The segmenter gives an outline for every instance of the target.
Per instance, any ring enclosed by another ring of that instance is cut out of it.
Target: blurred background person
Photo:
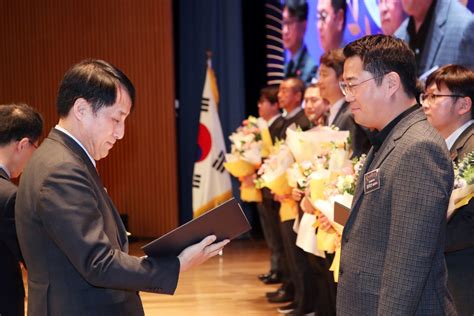
[[[316,24],[319,32],[319,36],[320,44],[324,52],[334,49],[340,48],[342,44],[344,31],[346,22],[346,11],[347,7],[346,0],[319,0],[317,6],[317,20]]]
[[[402,24],[395,33],[396,36],[406,41],[415,53],[418,76],[422,75],[436,67],[440,67],[451,63],[474,67],[474,55],[466,52],[472,52],[474,49],[474,18],[472,13],[457,0],[402,0],[402,5],[404,10],[409,16]]]
[[[0,251],[2,258],[0,262],[0,316],[24,315],[24,299],[25,295],[20,264],[23,260],[17,239],[14,216],[17,187],[10,180],[20,176],[27,162],[37,147],[42,132],[43,122],[39,113],[26,104],[11,104],[7,105],[0,105]]]
[[[473,116],[474,108],[472,103],[474,99],[474,71],[459,65],[447,65],[433,72],[427,79],[425,93],[421,96],[422,105],[428,120],[438,131],[445,140],[452,158],[456,162],[462,161],[465,155],[474,151],[474,124]],[[447,224],[445,257],[448,270],[448,288],[452,295],[459,315],[474,315],[474,309],[474,221],[474,201],[472,198],[469,203],[455,211],[454,215],[449,219]]]
[[[304,38],[307,25],[308,5],[305,0],[286,0],[283,9],[282,34],[283,42],[285,49],[287,49],[290,55],[289,60],[285,63],[284,70],[284,74],[285,78],[292,77],[299,77],[308,85],[316,75],[317,67],[313,59],[309,54],[308,50],[304,43]]]
[[[405,19],[406,15],[403,10],[401,0],[380,0],[379,5],[380,18],[381,22],[381,27],[383,34],[388,35],[393,35],[398,28]]]

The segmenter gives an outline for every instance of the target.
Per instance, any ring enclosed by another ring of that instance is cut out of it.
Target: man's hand
[[[304,196],[300,204],[300,206],[303,211],[304,212],[310,214],[314,214],[316,213],[316,209],[313,206],[310,200],[307,196]]]
[[[318,220],[319,228],[323,229],[324,231],[328,231],[332,226],[329,220],[325,215],[320,212],[319,211]]]
[[[296,202],[300,201],[304,194],[304,192],[303,191],[296,188],[293,188],[292,191],[292,197]]]
[[[178,256],[180,263],[180,272],[186,271],[204,262],[219,253],[219,252],[224,246],[231,241],[227,239],[222,241],[218,243],[213,243],[216,239],[216,235],[211,235],[206,237],[200,242],[196,244],[190,246],[183,250]]]

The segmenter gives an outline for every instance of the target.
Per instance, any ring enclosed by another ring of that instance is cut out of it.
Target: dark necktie
[[[294,72],[294,60],[293,62],[292,58],[288,64],[286,77],[293,77],[295,75]]]

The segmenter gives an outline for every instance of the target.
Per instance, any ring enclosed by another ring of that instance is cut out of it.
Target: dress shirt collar
[[[11,178],[11,174],[7,167],[1,164],[0,163],[0,168],[4,170],[8,177],[9,178]]]
[[[293,55],[292,54],[290,59],[293,60],[294,64],[296,65],[298,62],[300,57],[303,53],[305,46],[302,44],[298,51]]]
[[[470,125],[474,123],[474,119],[471,119],[457,129],[450,135],[445,140],[449,151],[450,150],[451,150],[455,142],[459,137]]]
[[[267,121],[267,125],[270,127],[281,115],[282,114],[277,114]]]
[[[332,125],[339,111],[344,103],[345,99],[343,98],[340,99],[330,106],[329,111],[329,115],[327,119],[327,125],[330,126]]]
[[[285,119],[290,119],[298,114],[298,113],[303,109],[299,106],[297,107],[290,112],[286,114]]]
[[[84,150],[94,166],[95,168],[96,166],[96,162],[89,153],[80,141],[76,138],[68,131],[62,127],[58,125],[56,125],[55,128],[56,129],[62,132],[71,138]]]

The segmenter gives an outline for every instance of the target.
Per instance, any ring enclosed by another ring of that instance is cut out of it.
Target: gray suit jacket
[[[350,216],[345,226],[342,239],[342,248],[337,300],[337,315],[437,315],[456,314],[446,285],[447,277],[444,256],[444,246],[446,223],[446,211],[453,184],[454,178],[451,162],[443,139],[427,121],[422,109],[418,109],[403,119],[394,127],[376,154],[371,148],[358,181]],[[368,193],[364,193],[364,174],[379,168],[380,188]]]
[[[128,255],[128,242],[125,230],[115,206],[107,194],[94,166],[83,149],[72,138],[57,130],[53,129],[38,150],[34,153],[21,178],[17,196],[16,211],[16,224],[19,242],[28,268],[28,315],[143,315],[143,309],[137,291],[141,290],[159,293],[173,293],[176,287],[179,273],[179,261],[176,257],[159,259],[133,257]]]
[[[437,0],[435,10],[429,31],[427,35],[425,46],[418,67],[418,74],[421,75],[433,67],[438,66],[440,67],[447,64],[460,64],[474,69],[474,39],[474,16],[467,8],[460,4],[458,0]],[[407,31],[408,22],[409,18],[407,18],[395,33],[396,36],[408,42],[409,38]]]

